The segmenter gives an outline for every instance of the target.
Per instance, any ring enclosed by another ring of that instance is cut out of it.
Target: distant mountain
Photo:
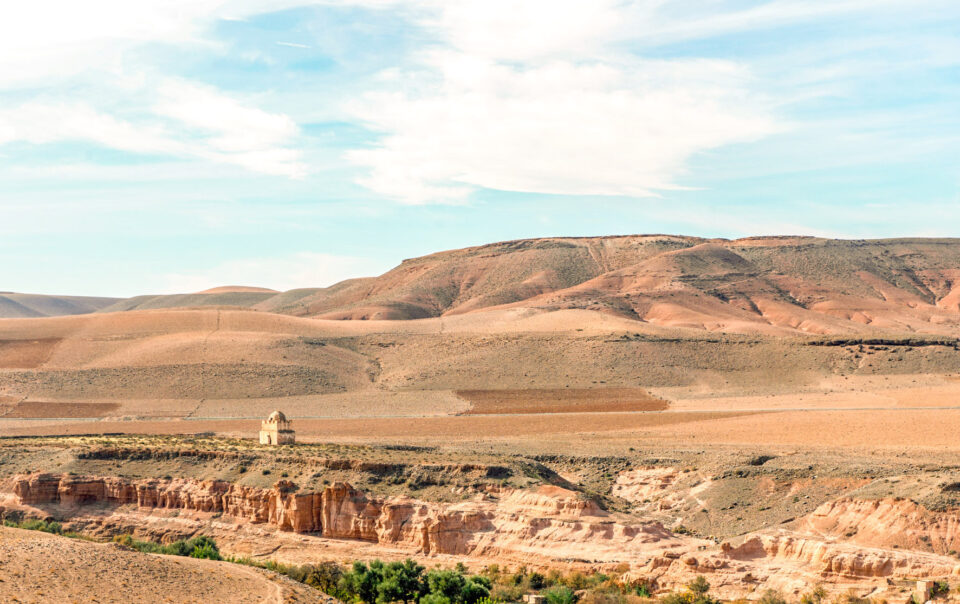
[[[2,292],[0,296],[0,318],[31,318],[86,314],[94,312],[118,302],[119,298],[25,294],[9,292]]]
[[[494,308],[588,309],[654,324],[715,330],[778,333],[852,333],[884,331],[960,334],[960,239],[904,239],[853,241],[800,237],[757,237],[730,241],[660,235],[588,238],[555,238],[513,241],[435,254],[407,261],[378,278],[352,280],[321,290],[298,290],[298,295],[268,299],[253,307],[288,314],[334,319],[410,319],[477,312]]]
[[[661,326],[770,334],[908,332],[960,335],[960,239],[835,240],[807,237],[757,237],[733,240],[663,235],[633,235],[585,238],[548,238],[512,241],[437,253],[409,260],[379,277],[353,279],[327,287],[276,292],[260,288],[229,286],[191,294],[144,296],[105,302],[76,307],[80,313],[191,307],[232,307],[305,317],[344,320],[405,320],[473,313],[499,308],[550,310],[585,309]],[[17,294],[4,296],[1,316],[45,316],[55,313],[22,303]],[[56,314],[72,314],[64,304]]]

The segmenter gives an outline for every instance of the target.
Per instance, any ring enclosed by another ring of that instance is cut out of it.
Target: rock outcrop
[[[737,548],[725,548],[725,556],[731,560],[754,561],[763,558],[772,562],[798,563],[812,572],[824,576],[834,576],[848,578],[882,578],[905,579],[923,577],[938,577],[960,574],[960,563],[947,557],[917,552],[865,547],[833,541],[826,541],[810,536],[783,531],[752,536]]]
[[[930,510],[910,500],[889,498],[875,500],[844,498],[825,503],[803,519],[801,526],[803,530],[838,538],[861,545],[873,547],[892,547],[931,551],[942,554],[960,550],[960,511],[955,510],[939,511]]]
[[[17,505],[67,508],[132,505],[142,509],[170,509],[219,514],[243,522],[272,525],[283,531],[318,534],[328,538],[360,540],[401,547],[417,553],[495,556],[508,552],[522,552],[527,556],[558,559],[558,552],[577,552],[576,561],[590,563],[614,563],[629,555],[645,559],[673,549],[683,549],[700,544],[699,540],[676,536],[657,522],[623,524],[591,502],[578,497],[576,493],[557,487],[543,487],[536,491],[509,490],[477,495],[473,500],[452,504],[431,503],[406,497],[379,498],[360,491],[345,483],[335,483],[319,493],[300,493],[292,482],[280,481],[270,490],[212,480],[154,479],[134,481],[121,478],[41,474],[14,476],[11,489]]]
[[[300,492],[296,484],[284,480],[267,489],[212,480],[158,479],[136,480],[114,477],[33,474],[16,476],[0,486],[0,501],[14,507],[71,518],[80,527],[126,531],[143,524],[154,529],[171,524],[206,531],[217,516],[216,538],[288,543],[293,533],[313,535],[315,547],[336,540],[356,540],[403,555],[426,556],[445,555],[477,560],[498,560],[543,566],[559,564],[600,568],[629,563],[632,575],[668,589],[681,588],[696,575],[705,575],[723,597],[742,597],[771,587],[796,596],[816,583],[826,583],[835,591],[856,588],[894,595],[904,581],[960,576],[960,563],[950,557],[931,553],[853,543],[834,535],[856,525],[864,540],[874,541],[883,535],[906,534],[919,542],[922,531],[942,531],[945,544],[957,525],[947,513],[935,513],[908,501],[869,501],[844,499],[825,505],[798,523],[797,530],[763,531],[749,535],[736,547],[674,534],[657,522],[625,522],[572,492],[552,485],[533,490],[495,489],[458,503],[444,504],[403,497],[378,497],[358,490],[346,483],[334,483],[318,493]]]

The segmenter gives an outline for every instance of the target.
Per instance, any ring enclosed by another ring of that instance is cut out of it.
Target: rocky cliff
[[[890,547],[931,551],[942,554],[960,551],[960,510],[933,511],[907,499],[886,498],[877,500],[842,498],[822,505],[804,519],[802,526],[805,530],[838,538],[842,537],[850,542],[871,547]]]
[[[521,551],[530,556],[555,559],[558,552],[577,552],[577,561],[602,563],[622,560],[625,554],[646,558],[671,550],[696,546],[700,541],[676,536],[656,522],[624,524],[573,492],[557,487],[543,487],[537,491],[507,490],[478,494],[473,500],[452,504],[431,503],[406,497],[379,498],[359,491],[345,483],[335,483],[319,493],[301,493],[292,482],[280,481],[271,489],[260,489],[222,481],[164,480],[152,479],[135,481],[122,478],[40,474],[14,476],[8,487],[17,506],[56,506],[63,511],[84,507],[134,505],[141,509],[171,509],[220,514],[242,523],[269,524],[283,531],[318,534],[326,538],[353,539],[397,546],[422,554],[446,554],[488,556]]]
[[[942,533],[944,544],[952,542],[956,521],[907,501],[841,499],[798,521],[797,530],[760,531],[746,536],[739,545],[712,542],[674,534],[656,522],[629,522],[562,488],[547,486],[536,490],[494,489],[453,505],[429,502],[406,497],[378,497],[358,490],[345,483],[335,483],[316,493],[301,492],[293,482],[279,481],[270,490],[212,480],[159,479],[137,480],[114,477],[33,474],[16,476],[0,485],[0,504],[25,511],[73,519],[76,525],[101,535],[128,531],[142,524],[155,527],[158,517],[198,532],[210,530],[209,518],[219,517],[215,534],[227,544],[246,539],[262,544],[277,543],[272,552],[300,533],[298,548],[321,550],[335,541],[356,540],[359,546],[345,550],[352,557],[360,547],[378,547],[367,555],[385,551],[421,557],[444,555],[474,560],[519,562],[536,566],[568,565],[607,569],[627,562],[632,574],[664,588],[681,588],[695,575],[705,575],[724,597],[741,597],[770,587],[798,595],[815,583],[825,583],[834,590],[867,589],[894,595],[899,584],[918,578],[940,578],[960,575],[960,564],[953,558],[874,542],[903,539],[922,544],[924,534]],[[871,545],[846,540],[841,534],[860,537]]]

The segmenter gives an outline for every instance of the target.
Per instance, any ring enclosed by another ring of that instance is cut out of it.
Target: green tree
[[[367,604],[375,604],[379,595],[379,586],[383,580],[384,568],[383,561],[375,560],[368,565],[360,561],[354,562],[352,569],[343,576],[343,585],[346,592],[352,596]]]
[[[463,587],[461,591],[460,602],[463,604],[475,604],[482,599],[489,598],[491,585],[489,580],[480,576],[474,576],[466,579]]]
[[[441,595],[447,598],[450,602],[455,603],[461,602],[461,595],[467,581],[462,574],[454,570],[438,569],[433,569],[427,573],[426,580],[427,578],[428,593]]]
[[[326,561],[310,568],[304,577],[303,582],[328,594],[333,595],[338,594],[338,586],[345,573],[340,565],[335,562],[330,561]]]
[[[425,568],[408,558],[405,562],[393,562],[386,565],[383,572],[383,579],[378,588],[378,596],[377,601],[381,604],[399,601],[408,602],[417,600],[424,590],[423,572]]]

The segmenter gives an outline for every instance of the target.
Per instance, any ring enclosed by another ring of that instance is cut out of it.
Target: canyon
[[[897,597],[909,591],[917,579],[958,580],[960,564],[954,553],[960,545],[960,507],[936,511],[904,498],[839,497],[826,500],[798,518],[738,534],[699,537],[675,524],[691,498],[700,506],[712,507],[711,493],[730,478],[702,481],[672,466],[646,467],[617,471],[609,495],[633,506],[623,509],[548,482],[519,487],[477,477],[511,475],[512,468],[464,463],[439,469],[439,476],[467,475],[466,486],[449,484],[453,500],[382,494],[357,489],[346,481],[322,479],[316,491],[284,477],[259,487],[224,479],[174,478],[143,478],[65,473],[14,473],[0,480],[0,514],[7,518],[55,518],[69,529],[100,540],[128,533],[145,540],[170,541],[203,534],[214,537],[226,554],[263,557],[293,563],[330,559],[343,561],[366,556],[393,559],[412,557],[428,564],[463,562],[477,569],[491,563],[530,568],[617,572],[667,591],[682,588],[699,574],[707,577],[717,595],[727,598],[749,597],[769,589],[796,596],[819,584],[838,594],[852,590],[874,597]],[[251,463],[250,452],[237,456],[214,450],[140,449],[131,447],[86,449],[74,456],[79,464],[120,464],[124,471],[145,460],[201,460],[209,472],[210,464]],[[395,463],[322,458],[319,474],[347,471],[357,475],[410,471]],[[288,468],[295,458],[277,458]],[[769,490],[769,477],[759,481]],[[319,467],[308,459],[307,468]]]

